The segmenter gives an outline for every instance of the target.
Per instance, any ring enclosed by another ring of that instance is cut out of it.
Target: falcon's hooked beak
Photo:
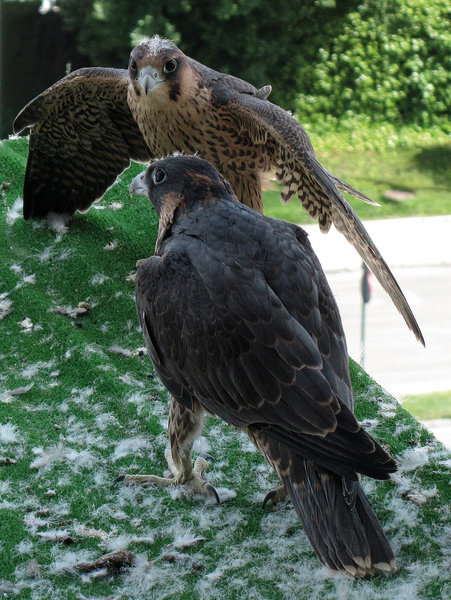
[[[145,177],[146,171],[143,171],[134,178],[130,184],[129,189],[130,196],[135,195],[148,196],[148,188],[145,182]]]
[[[141,69],[137,78],[137,80],[140,84],[146,95],[153,91],[158,85],[164,81],[161,76],[160,72],[152,67],[146,66]]]

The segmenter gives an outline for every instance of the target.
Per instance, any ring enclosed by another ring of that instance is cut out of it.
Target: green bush
[[[436,124],[446,116],[448,110],[450,75],[448,67],[451,42],[451,32],[449,20],[449,5],[447,0],[433,0],[429,3],[422,0],[365,0],[355,12],[351,12],[340,22],[329,21],[325,26],[324,42],[318,53],[318,60],[302,66],[299,75],[303,91],[298,98],[298,110],[302,120],[312,120],[319,115],[331,115],[338,118],[362,114],[370,115],[374,120],[387,120],[393,122],[415,123],[424,126]],[[337,36],[337,24],[341,28]]]
[[[87,55],[94,65],[127,68],[130,50],[142,37],[157,34],[168,37],[188,55],[213,68],[245,79],[258,87],[269,83],[273,85],[272,100],[288,109],[294,110],[297,92],[294,75],[304,60],[309,61],[316,43],[315,38],[319,24],[326,22],[335,11],[327,6],[328,0],[320,0],[316,3],[299,0],[292,0],[284,5],[283,10],[272,0],[184,0],[180,2],[168,2],[164,0],[134,0],[58,0],[61,15],[67,28],[76,36],[79,51]]]

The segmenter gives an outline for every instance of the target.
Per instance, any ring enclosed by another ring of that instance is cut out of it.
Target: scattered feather
[[[57,463],[66,463],[76,472],[85,467],[90,466],[96,462],[94,455],[87,450],[78,451],[72,448],[67,447],[60,443],[58,445],[49,447],[45,451],[42,447],[38,448],[33,448],[33,453],[38,457],[30,463],[30,468],[46,470],[50,469]]]
[[[96,273],[90,280],[90,285],[97,286],[102,284],[110,279],[111,278],[103,273]]]
[[[206,541],[206,538],[202,536],[195,536],[190,532],[184,534],[177,537],[172,544],[173,547],[178,550],[182,550],[196,545],[202,542]]]
[[[22,321],[17,322],[18,326],[21,328],[24,333],[29,333],[32,331],[33,325],[32,321],[29,317],[25,317]]]
[[[17,544],[15,548],[15,551],[19,554],[31,554],[33,551],[34,547],[34,543],[30,540],[23,540]]]
[[[146,348],[144,347],[140,347],[134,350],[130,350],[126,348],[121,347],[117,345],[113,345],[109,347],[110,351],[116,354],[122,355],[128,357],[143,356],[146,352]]]
[[[109,251],[115,250],[117,247],[119,243],[118,240],[114,240],[104,246],[103,249]]]
[[[112,459],[114,463],[115,462],[121,459],[130,454],[137,455],[142,454],[144,450],[147,457],[151,451],[150,443],[148,439],[139,435],[138,437],[130,438],[122,440],[115,445],[115,447]]]
[[[148,536],[132,536],[131,538],[131,542],[149,545],[153,545],[155,543],[155,539],[150,535]]]
[[[15,289],[19,289],[25,285],[29,284],[34,285],[36,282],[36,276],[34,273],[30,273],[22,278],[22,280],[17,283],[15,287]]]
[[[50,212],[47,217],[50,229],[54,231],[59,234],[63,234],[67,233],[68,229],[67,225],[71,219],[71,215],[67,214],[61,214]]]
[[[158,560],[162,560],[170,563],[179,562],[189,562],[193,559],[190,556],[182,553],[172,551],[170,552],[166,552],[161,555]],[[152,561],[155,562],[157,561]]]
[[[17,428],[14,424],[10,423],[0,424],[0,443],[4,444],[19,443],[23,441],[21,436]]]
[[[102,576],[113,575],[118,573],[123,569],[131,567],[133,564],[135,557],[135,553],[125,550],[120,550],[103,555],[99,559],[92,561],[86,561],[75,564],[73,568],[81,572],[102,572]]]
[[[412,490],[407,493],[407,497],[411,500],[417,505],[420,506],[430,499],[438,494],[438,490],[436,486],[434,486],[427,490],[418,491]]]
[[[74,319],[87,313],[90,308],[91,308],[91,304],[85,301],[78,303],[77,307],[74,308],[70,306],[56,306],[49,309],[49,312],[55,312],[62,315],[62,316],[66,316]]]
[[[65,530],[49,529],[43,532],[37,532],[36,535],[43,541],[56,542],[61,543],[65,545],[70,545],[74,543],[75,539]]]
[[[111,538],[107,541],[106,547],[108,550],[117,552],[119,551],[126,550],[132,540],[132,536],[126,534],[122,534]]]
[[[125,375],[121,376],[118,377],[119,380],[124,383],[131,386],[136,387],[142,388],[144,387],[144,383],[140,380],[137,379],[127,372]]]
[[[35,377],[41,370],[47,370],[53,368],[55,365],[55,361],[56,360],[52,359],[48,361],[38,361],[29,365],[24,369],[23,369],[21,373],[21,377],[27,379],[31,379]]]
[[[0,594],[2,594],[6,598],[15,596],[20,593],[21,586],[18,583],[17,585],[10,581],[2,579],[1,581],[0,579]]]
[[[378,405],[381,413],[384,419],[387,419],[392,418],[396,416],[396,412],[397,406],[394,402],[380,401],[379,399]]]
[[[32,382],[25,386],[21,386],[8,391],[11,396],[18,396],[26,393],[34,386],[34,382]]]
[[[419,468],[423,466],[428,463],[429,459],[429,455],[430,447],[417,447],[412,449],[407,450],[401,458],[400,461],[399,470],[402,474],[402,472],[408,472]]]
[[[17,197],[12,206],[7,208],[6,216],[6,220],[9,225],[14,225],[15,221],[22,218],[23,198]]]
[[[12,300],[7,297],[9,293],[3,293],[1,294],[0,295],[0,321],[4,319],[6,316],[12,312],[12,304],[13,306]]]

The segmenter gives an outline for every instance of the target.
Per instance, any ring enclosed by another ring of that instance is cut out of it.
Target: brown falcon
[[[274,177],[283,185],[281,199],[286,202],[296,195],[310,215],[317,220],[322,231],[327,233],[332,223],[353,245],[387,292],[417,338],[424,344],[424,340],[414,316],[396,280],[357,216],[339,190],[344,190],[366,202],[373,202],[358,191],[329,172],[319,163],[307,134],[292,115],[267,100],[271,86],[258,89],[238,78],[212,70],[187,56],[168,40],[155,36],[138,44],[131,53],[128,70],[92,68],[78,70],[62,79],[29,103],[19,114],[13,124],[16,133],[30,126],[30,150],[24,186],[24,219],[43,216],[51,211],[70,214],[88,209],[93,202],[100,198],[132,159],[143,162],[179,151],[191,154],[196,153],[212,162],[229,181],[238,200],[263,213],[262,189],[265,182]]]
[[[136,278],[136,305],[149,353],[157,372],[172,395],[169,424],[170,451],[165,454],[174,477],[166,479],[151,475],[124,475],[118,478],[126,483],[148,482],[165,485],[188,483],[201,490],[209,487],[201,475],[205,462],[201,457],[192,468],[191,447],[202,427],[204,411],[216,415],[245,432],[278,474],[321,561],[329,567],[359,576],[395,570],[395,560],[391,548],[360,484],[357,472],[382,480],[397,469],[394,461],[357,421],[353,413],[353,401],[346,343],[336,302],[304,230],[295,225],[266,217],[238,202],[229,184],[209,162],[194,156],[178,156],[158,161],[131,182],[132,192],[148,195],[159,216],[159,231],[154,256],[142,262]]]

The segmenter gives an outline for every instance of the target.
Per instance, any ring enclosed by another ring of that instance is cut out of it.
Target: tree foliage
[[[394,122],[416,123],[423,126],[430,126],[449,114],[449,100],[450,78],[449,63],[451,43],[448,0],[364,0],[357,10],[348,14],[343,20],[340,30],[333,32],[327,23],[329,43],[321,47],[315,60],[301,66],[301,93],[298,99],[298,109],[305,119],[315,120],[315,115],[350,116],[357,114],[370,115],[373,119]]]
[[[283,4],[268,0],[133,0],[59,0],[59,7],[67,27],[77,35],[79,51],[89,56],[94,65],[127,67],[129,51],[141,36],[157,34],[171,38],[187,54],[211,67],[243,78],[257,86],[273,85],[271,100],[290,110],[297,110],[302,121],[312,121],[328,115],[339,118],[361,114],[370,115],[373,119],[415,123],[427,126],[440,120],[446,112],[449,75],[447,64],[451,39],[446,0],[345,0],[292,0]]]
[[[170,38],[188,55],[211,67],[245,79],[257,86],[269,84],[273,86],[272,100],[290,109],[294,109],[296,94],[299,90],[296,74],[305,58],[303,48],[311,48],[316,44],[313,34],[315,23],[324,21],[327,15],[336,9],[328,7],[329,0],[312,1],[294,0],[281,5],[271,0],[182,0],[177,2],[134,0],[59,0],[59,6],[67,27],[76,32],[80,51],[90,56],[93,64],[101,66],[127,66],[129,53],[134,44],[145,35],[159,34]]]

